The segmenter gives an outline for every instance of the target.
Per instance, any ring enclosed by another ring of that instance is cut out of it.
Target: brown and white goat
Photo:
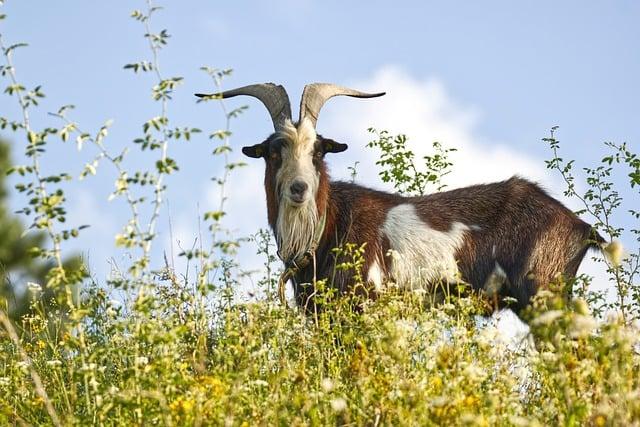
[[[264,142],[241,149],[246,156],[265,159],[266,168],[264,181],[269,223],[275,235],[280,258],[294,273],[292,279],[296,303],[307,310],[313,309],[314,278],[326,279],[342,293],[353,292],[351,272],[334,268],[339,261],[331,250],[346,243],[366,244],[364,271],[369,287],[366,292],[373,297],[391,281],[404,290],[427,289],[437,283],[465,281],[476,289],[483,289],[489,280],[497,274],[504,279],[497,296],[514,298],[516,302],[511,306],[517,313],[526,307],[539,288],[547,285],[559,274],[572,278],[589,248],[601,246],[604,240],[590,226],[535,184],[519,177],[496,183],[476,185],[420,197],[405,197],[371,189],[352,183],[330,181],[324,157],[329,153],[340,153],[348,146],[316,134],[316,122],[321,108],[329,98],[339,95],[366,98],[381,96],[385,93],[369,94],[329,84],[314,83],[306,86],[303,92],[298,122],[292,122],[288,95],[283,87],[268,83],[248,86],[214,95],[197,95],[226,98],[245,94],[260,99],[271,115],[276,130]]]

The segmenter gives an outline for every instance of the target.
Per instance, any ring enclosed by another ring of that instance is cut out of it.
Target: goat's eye
[[[320,150],[314,152],[314,158],[317,159],[322,159],[323,157],[323,152]]]

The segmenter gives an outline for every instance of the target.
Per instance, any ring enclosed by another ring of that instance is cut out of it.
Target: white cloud
[[[496,141],[489,142],[477,134],[475,126],[481,115],[476,108],[460,105],[449,96],[443,83],[435,78],[417,79],[396,66],[386,66],[377,71],[369,78],[351,83],[352,87],[371,92],[386,91],[386,96],[370,100],[344,100],[340,106],[340,111],[331,108],[320,118],[319,131],[336,139],[348,141],[350,148],[341,158],[330,158],[335,177],[346,177],[346,166],[351,165],[357,160],[360,164],[359,180],[371,185],[381,186],[375,164],[378,152],[364,147],[372,136],[365,130],[372,126],[379,130],[389,130],[392,134],[403,133],[409,137],[408,145],[419,158],[432,152],[432,142],[439,141],[447,147],[458,148],[457,152],[450,154],[454,164],[453,173],[445,179],[450,188],[505,179],[516,174],[547,184],[549,180],[542,162],[520,153]]]

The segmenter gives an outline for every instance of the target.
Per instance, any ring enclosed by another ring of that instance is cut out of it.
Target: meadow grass
[[[72,109],[66,105],[52,115],[62,122],[59,127],[34,128],[29,118],[44,95],[39,85],[31,89],[19,82],[12,54],[24,44],[0,44],[5,60],[0,72],[9,82],[4,92],[16,99],[23,119],[0,118],[0,129],[12,129],[25,143],[25,163],[9,170],[23,177],[16,187],[28,204],[21,211],[29,225],[49,238],[48,244],[31,250],[51,266],[45,283],[27,285],[28,315],[11,318],[16,309],[9,298],[0,302],[0,425],[427,425],[640,425],[640,330],[636,322],[640,315],[640,247],[631,250],[621,265],[607,264],[617,296],[616,301],[590,289],[588,279],[556,284],[539,294],[525,316],[532,330],[523,342],[505,341],[493,325],[481,326],[478,317],[488,313],[483,295],[448,296],[435,304],[431,292],[400,293],[392,287],[372,301],[338,294],[328,283],[317,282],[315,299],[323,309],[311,316],[275,302],[278,265],[266,231],[259,232],[258,246],[265,259],[265,277],[258,281],[260,295],[241,303],[237,290],[242,278],[235,250],[244,242],[224,230],[225,186],[230,172],[243,164],[230,162],[230,124],[244,109],[229,110],[221,103],[226,127],[208,134],[214,143],[213,158],[222,159],[221,174],[212,181],[220,191],[219,206],[201,216],[207,230],[200,232],[200,245],[177,255],[196,266],[195,273],[178,276],[166,260],[153,259],[157,222],[162,212],[167,176],[179,171],[170,155],[173,142],[193,138],[202,130],[189,126],[175,126],[169,117],[171,96],[183,79],[162,77],[158,57],[170,38],[166,30],[154,31],[151,17],[161,10],[148,0],[144,11],[134,11],[131,17],[142,24],[151,59],[124,65],[127,72],[152,73],[155,112],[142,126],[143,135],[131,140],[149,159],[148,171],[128,172],[125,152],[113,154],[104,143],[110,123],[89,134],[67,116]],[[132,214],[115,240],[131,257],[131,265],[102,284],[89,279],[84,269],[72,269],[64,262],[62,246],[85,228],[65,228],[65,194],[61,182],[73,179],[66,171],[44,176],[40,171],[50,139],[66,141],[73,137],[78,147],[92,146],[96,154],[85,166],[81,178],[92,178],[101,163],[111,164],[117,175],[112,198],[123,198]],[[633,192],[640,188],[640,159],[625,145],[608,144],[612,151],[597,168],[585,169],[588,192],[578,194],[571,165],[558,156],[559,143],[552,134],[544,140],[554,152],[546,166],[559,172],[567,185],[566,196],[579,198],[597,229],[611,241],[625,232],[614,226],[614,214],[623,200],[611,180],[611,173],[624,170]],[[447,156],[453,149],[434,142],[434,153],[419,166],[405,144],[407,137],[370,130],[377,136],[370,146],[381,150],[380,177],[404,194],[426,194],[429,184],[439,191],[452,165]],[[362,280],[362,248],[345,247],[354,260],[339,267],[354,270],[354,280]],[[232,71],[203,66],[217,90]],[[636,222],[640,215],[635,206],[629,212]],[[630,230],[636,241],[640,241],[640,230]]]
[[[616,317],[597,322],[581,299],[568,305],[556,293],[542,292],[531,311],[531,333],[536,345],[503,341],[495,327],[479,327],[473,316],[483,311],[482,300],[476,296],[452,299],[433,308],[424,296],[390,291],[374,302],[321,295],[325,309],[311,317],[267,299],[229,306],[204,304],[204,295],[186,288],[163,292],[163,285],[138,290],[137,297],[126,303],[111,300],[105,291],[96,287],[86,292],[83,301],[71,315],[80,317],[84,328],[68,327],[76,321],[39,314],[37,309],[25,319],[18,343],[0,334],[0,422],[10,424],[53,424],[47,403],[63,425],[335,425],[633,425],[640,422],[640,330]],[[46,397],[34,388],[32,370],[41,378]]]

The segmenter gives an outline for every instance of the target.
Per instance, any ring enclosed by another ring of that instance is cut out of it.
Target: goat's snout
[[[290,196],[293,201],[297,203],[302,203],[305,199],[305,194],[308,188],[308,184],[303,181],[297,180],[291,184],[289,189],[290,191]]]

